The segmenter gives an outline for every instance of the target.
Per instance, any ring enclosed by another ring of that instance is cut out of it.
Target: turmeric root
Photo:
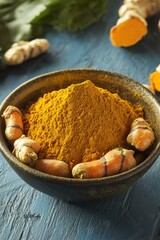
[[[31,166],[38,160],[38,156],[37,153],[39,152],[40,148],[40,144],[37,142],[24,135],[21,136],[21,137],[14,142],[14,148],[12,154],[20,161],[26,164],[30,164]]]
[[[33,167],[37,170],[38,170],[45,173],[56,176],[66,177],[70,177],[70,172],[68,166],[68,164],[62,161],[53,159],[41,159],[37,161],[36,162]]]
[[[29,42],[27,41],[21,41],[17,43],[14,43],[11,47],[4,55],[4,62],[9,65],[16,65],[20,64],[29,59],[37,56],[44,52],[48,50],[49,45],[48,41],[45,39],[36,39]]]
[[[8,106],[3,113],[2,117],[5,119],[5,123],[6,127],[5,130],[5,135],[7,139],[10,143],[12,143],[17,139],[21,137],[23,133],[23,129],[22,114],[20,110],[16,107],[14,106]]]
[[[80,163],[74,166],[72,170],[72,174],[74,178],[82,178],[80,179],[87,178],[99,178],[101,177],[114,175],[128,170],[136,166],[136,161],[133,155],[134,151],[133,150],[129,150],[122,148],[115,148],[104,155],[101,159],[88,162],[86,162]]]
[[[148,32],[148,28],[146,19],[160,12],[160,0],[151,1],[149,0],[124,0],[124,3],[120,8],[118,12],[120,17],[115,26],[112,27],[110,31],[110,36],[111,42],[113,46],[121,47],[128,47],[133,45],[140,41],[147,33]]]
[[[154,133],[149,124],[142,118],[138,118],[134,120],[131,126],[131,130],[128,136],[127,137],[127,143],[133,146],[137,149],[141,151],[145,151],[153,142],[155,138]]]
[[[106,166],[105,161],[104,161],[101,159],[97,160],[92,160],[94,161],[80,163],[75,165],[72,170],[72,174],[74,178],[81,178],[79,179],[88,178],[99,178],[105,176],[106,170]]]
[[[160,65],[158,65],[156,69],[156,71],[154,71],[154,72],[150,74],[149,78],[151,86],[155,91],[160,92]]]

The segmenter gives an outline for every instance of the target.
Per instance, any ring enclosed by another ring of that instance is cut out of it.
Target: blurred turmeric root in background
[[[112,27],[110,31],[110,38],[113,46],[122,47],[128,47],[133,45],[140,41],[147,33],[148,31],[147,23],[146,19],[160,12],[160,0],[150,1],[152,0],[124,0],[124,4],[120,7],[118,12],[119,16],[119,18],[115,26]]]

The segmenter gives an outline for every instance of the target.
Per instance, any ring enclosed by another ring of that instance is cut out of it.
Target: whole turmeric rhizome
[[[119,8],[118,12],[119,18],[116,24],[111,28],[110,33],[110,37],[112,45],[118,47],[129,47],[134,45],[140,41],[148,32],[148,27],[147,20],[148,18],[157,14],[160,13],[160,0],[124,0],[123,5]],[[158,27],[160,26],[160,22],[159,20]]]

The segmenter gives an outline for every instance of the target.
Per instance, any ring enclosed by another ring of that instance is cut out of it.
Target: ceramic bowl
[[[0,116],[3,112],[8,105],[13,105],[23,109],[31,100],[33,101],[38,97],[49,91],[65,88],[73,83],[79,83],[88,79],[92,81],[96,85],[102,88],[104,88],[112,92],[117,92],[124,99],[128,100],[133,103],[140,103],[144,108],[145,114],[145,118],[148,119],[155,133],[156,139],[145,159],[143,162],[134,168],[126,172],[112,176],[105,177],[97,179],[78,179],[58,177],[52,176],[38,171],[18,161],[12,154],[8,143],[4,134],[4,120],[0,117],[0,149],[4,157],[9,164],[22,179],[28,184],[34,188],[42,192],[64,201],[75,203],[78,202],[100,200],[108,198],[128,189],[133,184],[150,168],[160,154],[160,106],[158,101],[149,91],[136,81],[127,77],[117,73],[107,71],[90,69],[72,69],[68,70],[65,70],[48,73],[34,78],[21,85],[12,92],[2,103],[0,107]]]

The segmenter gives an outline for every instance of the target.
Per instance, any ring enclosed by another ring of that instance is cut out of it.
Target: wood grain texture
[[[80,205],[73,205],[65,203],[37,191],[26,184],[17,176],[6,162],[4,158],[0,154],[0,240],[91,240],[156,240],[156,234],[160,226],[160,157],[148,172],[132,187],[126,192],[106,201]],[[140,42],[136,45],[127,49],[121,48],[116,48],[111,45],[109,37],[109,29],[116,23],[118,15],[117,12],[122,1],[113,0],[108,2],[108,11],[103,19],[99,22],[82,31],[76,33],[48,31],[45,36],[49,41],[51,46],[48,53],[42,55],[19,66],[9,67],[2,72],[0,76],[0,103],[15,88],[20,84],[35,76],[52,71],[69,68],[78,68],[83,67],[104,69],[118,72],[131,77],[140,82],[148,84],[148,79],[149,75],[159,63],[160,41],[160,35],[157,30],[156,26],[157,22],[157,17],[149,18],[149,34]]]

